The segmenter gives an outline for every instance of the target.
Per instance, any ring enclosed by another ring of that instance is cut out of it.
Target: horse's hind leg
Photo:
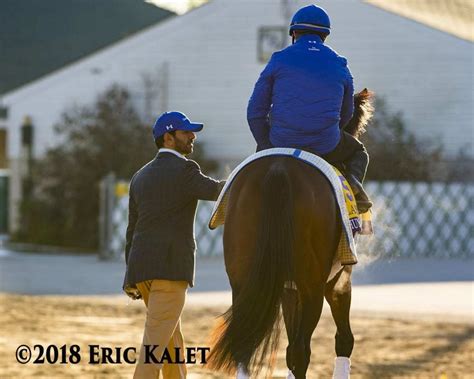
[[[295,357],[295,342],[299,327],[300,323],[301,311],[298,310],[298,307],[302,304],[299,304],[298,297],[298,293],[296,289],[290,288],[285,288],[282,295],[282,308],[284,320],[288,338],[288,345],[286,351],[286,360],[287,366],[290,370],[294,370],[295,364],[294,355]]]
[[[295,379],[301,379],[306,378],[306,372],[310,362],[311,350],[311,341],[312,335],[319,321],[323,305],[324,293],[324,283],[312,288],[311,294],[305,294],[299,297],[301,302],[300,306],[297,328],[289,329],[295,332],[294,337],[289,338],[290,342],[287,351],[287,356],[288,368],[293,372]]]
[[[325,292],[325,297],[330,306],[333,317],[337,327],[335,339],[336,359],[336,364],[334,374],[334,378],[348,378],[350,369],[350,363],[349,359],[353,350],[354,342],[354,338],[351,330],[350,323],[351,285],[351,278],[352,266],[346,266],[332,281],[327,284]]]

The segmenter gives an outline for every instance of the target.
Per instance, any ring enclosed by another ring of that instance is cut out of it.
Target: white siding
[[[402,111],[410,129],[420,136],[437,140],[443,143],[448,154],[456,154],[460,148],[465,147],[473,154],[474,133],[473,112],[473,44],[469,42],[408,19],[392,14],[370,5],[351,2],[345,7],[345,13],[352,16],[352,21],[361,20],[352,36],[347,29],[334,36],[334,45],[349,57],[351,66],[358,89],[366,86],[385,96],[392,109]],[[344,13],[340,2],[335,2],[341,9],[334,9],[335,18]],[[345,22],[340,22],[341,29]]]
[[[226,160],[238,160],[252,152],[255,146],[246,122],[246,105],[256,79],[263,66],[257,62],[257,31],[260,26],[286,25],[288,21],[283,19],[280,0],[216,0],[183,16],[168,20],[5,96],[2,102],[10,107],[9,126],[9,155],[16,158],[20,152],[18,131],[23,117],[30,114],[36,127],[36,151],[39,155],[49,146],[58,142],[51,128],[65,107],[75,103],[79,104],[92,102],[98,93],[114,82],[129,86],[136,99],[142,97],[140,73],[157,71],[165,61],[169,63],[168,93],[167,98],[168,109],[180,110],[207,125],[198,138],[205,143],[209,155]],[[327,43],[347,57],[358,88],[368,87],[385,96],[392,109],[403,111],[410,128],[419,135],[441,139],[450,154],[455,154],[459,148],[465,145],[473,152],[472,43],[460,39],[356,0],[327,0],[317,2],[327,9],[333,20],[333,32]],[[300,2],[294,9],[308,3]]]

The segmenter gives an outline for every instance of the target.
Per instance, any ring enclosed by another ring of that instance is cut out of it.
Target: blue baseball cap
[[[194,123],[190,121],[186,115],[180,112],[176,111],[171,112],[166,112],[159,116],[155,123],[153,127],[153,135],[155,140],[163,135],[167,132],[170,132],[178,130],[197,132],[201,131],[203,128],[203,123]]]

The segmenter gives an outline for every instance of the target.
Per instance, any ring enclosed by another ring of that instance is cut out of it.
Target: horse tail
[[[283,163],[279,161],[272,164],[263,180],[262,194],[262,213],[258,231],[255,251],[246,282],[242,286],[233,300],[233,304],[223,316],[223,322],[219,330],[216,330],[216,342],[209,357],[210,368],[226,371],[230,373],[234,371],[238,364],[243,366],[248,371],[259,371],[268,353],[274,352],[278,345],[280,330],[280,306],[285,282],[293,277],[293,261],[292,256],[294,232],[293,219],[293,204],[292,187],[288,173]]]
[[[365,88],[358,93],[354,94],[354,113],[351,119],[344,128],[345,131],[350,134],[356,138],[359,138],[366,130],[366,128],[373,115],[374,110],[373,101],[374,93]]]

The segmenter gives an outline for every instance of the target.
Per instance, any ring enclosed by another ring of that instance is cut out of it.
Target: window
[[[287,28],[283,26],[265,26],[259,28],[258,33],[258,44],[257,48],[258,60],[261,63],[267,63],[273,53],[274,52],[283,49],[288,43],[288,39]]]

